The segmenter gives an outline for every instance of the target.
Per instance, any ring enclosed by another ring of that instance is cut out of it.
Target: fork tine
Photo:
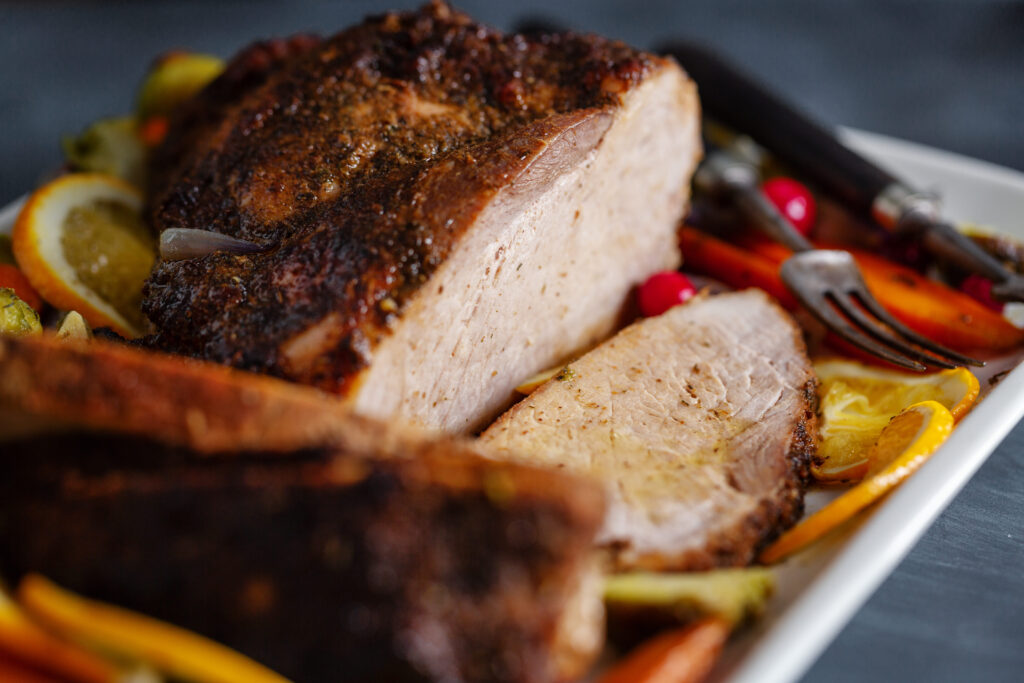
[[[879,322],[867,314],[857,304],[854,298],[858,301],[862,300],[861,293],[856,291],[849,294],[832,292],[829,297],[845,316],[857,324],[861,329],[881,342],[916,360],[948,369],[957,367],[957,365],[941,357],[931,355],[894,336],[891,332],[880,326]]]
[[[969,365],[982,368],[986,363],[953,351],[937,343],[932,340],[917,333],[906,326],[893,316],[876,300],[871,296],[855,291],[851,292],[863,306],[884,323],[911,342],[959,365]]]
[[[923,371],[927,369],[923,364],[896,352],[890,348],[879,343],[850,324],[848,320],[837,313],[829,300],[822,295],[813,298],[807,295],[801,290],[793,290],[795,295],[809,311],[831,330],[850,343],[870,353],[899,366],[916,371]]]

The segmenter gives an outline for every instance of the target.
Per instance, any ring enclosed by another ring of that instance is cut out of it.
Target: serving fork
[[[964,365],[982,366],[981,362],[953,351],[913,331],[891,315],[871,294],[853,257],[847,251],[818,249],[799,233],[759,189],[763,151],[750,138],[738,137],[729,147],[713,149],[694,175],[695,188],[715,203],[735,207],[744,218],[770,237],[794,252],[780,268],[781,279],[797,300],[827,327],[848,342],[876,356],[907,369],[923,371],[929,366],[948,368]]]
[[[803,178],[811,182],[853,214],[870,221],[890,232],[912,236],[935,257],[964,271],[978,274],[992,281],[992,297],[1002,301],[1024,301],[1024,276],[1013,272],[942,218],[938,198],[933,194],[921,191],[841,143],[834,134],[708,48],[698,44],[677,42],[664,47],[664,51],[676,58],[698,85],[705,113],[719,122],[751,138]]]

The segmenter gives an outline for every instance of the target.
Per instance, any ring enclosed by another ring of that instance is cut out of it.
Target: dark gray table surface
[[[537,1],[498,3],[465,0],[461,6],[482,19],[506,29],[522,16],[546,16],[577,28],[607,34],[645,47],[675,35],[710,41],[823,120],[875,131],[966,154],[1024,171],[1024,3],[979,1],[909,2],[800,1],[760,2],[697,0],[690,2]],[[418,4],[413,2],[189,2],[181,0],[142,2],[0,2],[0,204],[18,197],[59,162],[58,139],[98,117],[130,110],[135,87],[149,60],[164,49],[179,47],[228,55],[252,39],[303,30],[331,33],[369,12]],[[1024,426],[1019,424],[904,561],[806,674],[807,681],[897,680],[928,681],[1024,681]]]

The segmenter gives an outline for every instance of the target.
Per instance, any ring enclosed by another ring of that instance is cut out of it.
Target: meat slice
[[[700,153],[698,102],[693,84],[675,63],[602,38],[576,35],[504,35],[436,2],[417,12],[381,16],[275,62],[262,79],[247,74],[244,88],[216,82],[174,126],[158,159],[170,159],[151,192],[154,228],[202,228],[255,241],[267,250],[250,256],[224,253],[158,265],[147,286],[144,307],[156,330],[153,346],[283,377],[342,394],[361,412],[383,418],[399,417],[452,432],[472,432],[509,405],[520,376],[564,360],[611,333],[631,287],[650,273],[679,263],[674,230],[687,202],[689,178]]]
[[[72,590],[165,619],[226,643],[295,680],[308,681],[545,681],[579,676],[599,650],[603,637],[603,607],[593,539],[604,515],[601,488],[569,474],[480,458],[471,444],[346,415],[335,398],[314,390],[217,366],[94,342],[83,347],[44,338],[0,339],[0,413],[23,425],[34,420],[51,428],[46,434],[18,435],[0,429],[0,569],[8,581],[36,571]],[[259,434],[268,435],[268,449],[259,448]],[[304,415],[312,429],[294,426]],[[168,390],[152,393],[162,377]]]
[[[693,569],[748,564],[759,548],[800,516],[809,460],[816,446],[815,378],[799,331],[789,316],[759,289],[702,298],[633,325],[578,360],[502,416],[479,440],[495,456],[595,475],[606,483],[611,502],[598,540],[610,548],[619,567]]]
[[[592,538],[601,520],[599,490],[566,498],[564,479],[535,469],[503,467],[436,448],[416,459],[362,460],[331,451],[308,451],[286,459],[252,454],[198,459],[144,440],[121,441],[76,435],[4,445],[0,557],[7,579],[32,570],[85,595],[134,609],[196,631],[243,652],[295,681],[544,681],[579,676],[602,643],[600,582],[593,582]],[[47,455],[45,467],[33,456]]]

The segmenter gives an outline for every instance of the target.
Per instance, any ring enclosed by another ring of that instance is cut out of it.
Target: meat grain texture
[[[617,567],[690,570],[749,564],[760,548],[800,515],[810,459],[816,446],[816,400],[814,375],[798,328],[789,316],[759,289],[701,298],[635,324],[576,361],[505,414],[481,436],[480,442],[494,457],[531,462],[595,476],[604,481],[611,501],[598,541],[609,548]]]
[[[152,346],[301,382],[345,395],[358,411],[382,418],[402,418],[455,433],[479,429],[510,403],[520,378],[568,358],[612,333],[630,289],[654,271],[679,264],[674,229],[686,206],[690,176],[700,153],[698,102],[694,85],[674,62],[598,37],[572,34],[504,35],[436,2],[416,12],[382,15],[319,44],[309,39],[253,47],[174,120],[168,138],[156,155],[150,199],[154,229],[202,228],[254,241],[267,249],[253,256],[217,253],[193,260],[160,263],[146,286],[144,309],[156,328]]]

